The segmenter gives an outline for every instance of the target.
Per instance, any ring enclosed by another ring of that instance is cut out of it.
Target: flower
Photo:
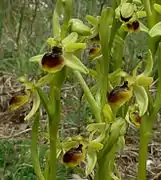
[[[129,31],[131,32],[135,32],[139,30],[140,28],[140,24],[138,20],[136,20],[131,23],[127,23],[126,25]]]
[[[130,88],[128,86],[128,81],[125,81],[123,85],[122,86],[118,86],[113,89],[109,94],[108,96],[108,100],[109,104],[113,107],[119,107],[121,106],[128,101],[129,101],[132,96],[132,92]]]
[[[78,144],[80,145],[76,148],[72,148],[66,152],[63,156],[63,160],[64,164],[65,164],[70,167],[76,166],[77,165],[84,159],[83,154],[83,149],[82,151],[83,146],[82,144]]]
[[[48,72],[52,72],[50,73],[60,71],[64,66],[64,59],[62,55],[62,48],[58,46],[54,46],[52,49],[52,52],[48,53],[45,54],[42,58],[41,63],[43,70],[47,71]]]

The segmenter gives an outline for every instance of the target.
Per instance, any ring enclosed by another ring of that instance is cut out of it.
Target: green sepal
[[[91,29],[80,20],[75,18],[76,19],[70,19],[69,23],[69,27],[72,32],[76,32],[80,35],[85,36],[87,36],[91,35]]]
[[[143,116],[146,112],[148,108],[148,96],[146,91],[144,87],[140,86],[135,86],[133,90],[136,98],[136,101],[139,107],[139,116]]]
[[[37,62],[40,63],[45,53],[43,54],[39,54],[41,55],[34,56],[29,59],[29,61],[33,62]]]
[[[123,3],[120,10],[121,14],[124,18],[128,18],[133,16],[134,12],[134,5],[130,3]]]
[[[75,32],[71,32],[73,33],[70,33],[67,37],[62,40],[62,43],[65,48],[68,44],[75,43],[76,42],[78,38],[78,34]]]
[[[81,59],[79,59],[74,55],[70,53],[65,53],[64,56],[65,61],[65,65],[73,69],[74,70],[76,70],[86,74],[88,73],[88,69],[86,67],[80,60]]]
[[[96,151],[94,151],[90,150],[92,151],[88,151],[87,156],[87,161],[86,176],[87,176],[93,171],[95,166],[97,162],[97,155]]]
[[[42,86],[51,82],[53,79],[55,75],[55,73],[49,73],[39,79],[36,85],[37,86]]]
[[[160,22],[156,24],[150,29],[149,34],[151,37],[160,36],[161,36],[161,22]]]
[[[136,77],[136,81],[135,84],[139,86],[150,86],[151,85],[153,81],[153,77],[148,77],[143,74],[141,74]]]
[[[103,144],[99,143],[100,142],[90,141],[88,146],[88,150],[92,150],[99,151],[102,149],[103,149]]]
[[[142,18],[147,17],[147,15],[146,11],[137,11],[136,14],[138,19]]]
[[[80,49],[85,49],[86,47],[86,43],[72,43],[67,45],[66,44],[65,51],[68,52],[73,52]]]
[[[149,54],[147,59],[145,69],[143,73],[145,76],[149,76],[151,74],[153,67],[153,59],[151,51],[149,49]]]
[[[36,90],[33,94],[33,103],[31,111],[25,116],[24,120],[29,120],[34,116],[38,109],[40,105],[40,99],[39,95],[37,91]]]
[[[113,122],[114,119],[112,110],[109,104],[105,104],[105,106],[103,108],[103,112],[105,119],[106,122],[109,123]]]
[[[153,5],[155,10],[160,14],[161,14],[161,5],[156,3]]]
[[[85,19],[91,24],[91,25],[96,26],[98,25],[99,21],[96,17],[90,15],[86,15]]]

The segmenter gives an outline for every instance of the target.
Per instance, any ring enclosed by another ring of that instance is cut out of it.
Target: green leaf
[[[87,176],[93,171],[97,161],[97,155],[96,151],[89,151],[87,154],[87,165],[86,174]]]
[[[135,86],[134,88],[134,92],[138,106],[139,106],[139,116],[143,116],[146,112],[148,108],[148,96],[146,91],[144,87],[139,86]]]
[[[33,99],[33,103],[31,111],[27,114],[29,115],[25,115],[27,116],[23,119],[26,120],[30,120],[34,115],[37,111],[40,105],[40,98],[37,91],[35,91]]]
[[[87,74],[88,73],[88,69],[86,67],[77,57],[70,53],[65,53],[64,56],[65,61],[65,65],[75,70],[77,70],[83,73]]]
[[[72,43],[67,45],[66,44],[65,51],[68,52],[73,52],[80,49],[85,49],[86,47],[86,43]]]
[[[75,43],[76,42],[78,38],[78,34],[76,32],[72,32],[72,33],[67,36],[67,37],[62,40],[63,47],[64,46],[66,46],[71,43]]]
[[[93,16],[89,15],[86,15],[85,19],[91,24],[94,26],[98,25],[98,21],[99,23],[98,19]]]
[[[29,61],[34,62],[38,62],[39,64],[42,59],[44,55],[45,54],[41,54],[41,55],[34,56],[29,59]]]
[[[150,29],[149,34],[151,37],[160,36],[161,36],[161,22],[160,22],[156,24]]]
[[[155,2],[154,7],[154,8],[160,15],[161,13],[161,5],[160,4],[156,4]]]

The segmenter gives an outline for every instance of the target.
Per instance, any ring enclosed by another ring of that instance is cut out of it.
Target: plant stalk
[[[36,115],[36,116],[33,122],[32,131],[31,147],[31,153],[33,164],[34,170],[36,174],[39,179],[40,180],[45,180],[45,179],[42,172],[41,171],[39,160],[39,158],[37,146],[38,136],[38,131],[39,121],[40,115],[38,111]]]

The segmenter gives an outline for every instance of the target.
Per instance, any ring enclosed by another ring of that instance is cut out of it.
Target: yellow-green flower
[[[113,107],[119,107],[121,106],[128,101],[129,101],[132,96],[132,92],[131,88],[128,87],[128,81],[125,81],[123,85],[122,86],[118,86],[113,89],[109,94],[108,96],[108,100],[109,104]]]
[[[45,71],[50,72],[56,72],[61,70],[64,66],[65,65],[63,56],[62,55],[62,48],[57,46],[54,46],[52,50],[52,52],[48,53],[45,54],[42,59],[41,62],[42,67]]]
[[[72,148],[66,152],[65,153],[63,156],[63,163],[67,165],[69,167],[73,167],[79,165],[80,163],[84,158],[83,153],[83,149],[82,151],[83,146],[82,144],[78,144],[80,145],[76,148]]]

